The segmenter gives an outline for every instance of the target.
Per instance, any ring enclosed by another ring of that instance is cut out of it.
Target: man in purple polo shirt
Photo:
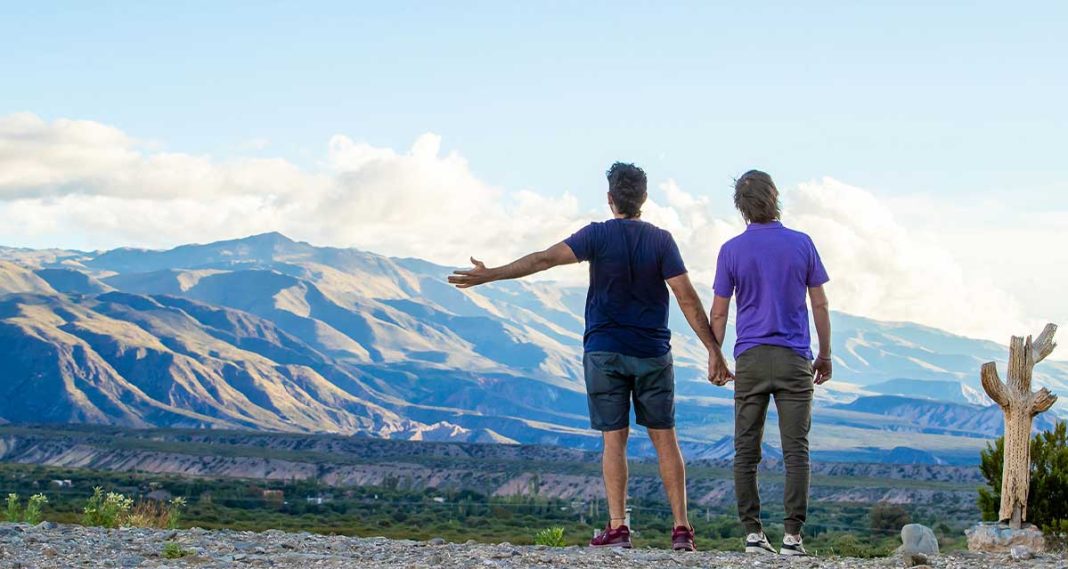
[[[719,251],[714,287],[715,296],[711,314],[712,329],[719,344],[724,338],[731,297],[735,295],[737,307],[735,357],[735,446],[734,477],[739,516],[747,532],[746,549],[748,553],[776,552],[764,533],[760,518],[760,499],[757,486],[757,467],[761,460],[761,444],[770,398],[775,398],[786,474],[784,502],[785,530],[781,555],[805,555],[801,533],[807,514],[810,472],[808,439],[814,386],[828,381],[832,374],[829,304],[822,286],[830,280],[810,237],[781,225],[777,188],[769,175],[752,169],[736,181],[734,203],[748,224],[745,232],[727,242]],[[819,340],[819,352],[813,363],[806,295],[812,302],[813,317]]]

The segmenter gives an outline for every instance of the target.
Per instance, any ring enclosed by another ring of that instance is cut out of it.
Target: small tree
[[[873,506],[869,514],[870,520],[870,526],[873,531],[877,533],[885,533],[899,530],[905,525],[911,523],[911,517],[908,511],[900,505],[883,502],[879,502]]]
[[[1041,433],[1030,440],[1029,452],[1032,459],[1027,509],[1029,521],[1048,531],[1060,531],[1068,522],[1068,423],[1059,422],[1052,431]],[[1002,471],[1004,462],[1004,437],[1000,437],[981,452],[980,469],[989,487],[979,489],[978,502],[984,521],[996,521],[1000,519]]]

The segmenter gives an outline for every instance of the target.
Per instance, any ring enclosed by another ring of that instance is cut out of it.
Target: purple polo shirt
[[[829,278],[814,244],[808,235],[786,228],[778,221],[765,224],[750,224],[744,233],[730,240],[720,249],[714,285],[715,296],[726,298],[736,295],[737,315],[736,322],[737,338],[734,350],[735,358],[751,348],[761,345],[785,346],[812,360],[811,341],[806,299],[808,288],[824,285]]]

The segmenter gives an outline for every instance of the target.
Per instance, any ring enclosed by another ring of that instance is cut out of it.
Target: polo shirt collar
[[[783,226],[780,221],[775,221],[768,223],[752,223],[747,226],[746,231],[776,228],[782,228]]]

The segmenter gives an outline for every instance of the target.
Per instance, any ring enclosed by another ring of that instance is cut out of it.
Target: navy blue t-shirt
[[[687,272],[676,244],[670,233],[646,222],[629,219],[613,219],[608,221],[591,223],[565,240],[579,261],[590,261],[590,284],[586,302],[584,348],[586,352],[605,351],[643,358],[658,357],[670,351],[670,332],[668,325],[669,293],[665,281]]]

